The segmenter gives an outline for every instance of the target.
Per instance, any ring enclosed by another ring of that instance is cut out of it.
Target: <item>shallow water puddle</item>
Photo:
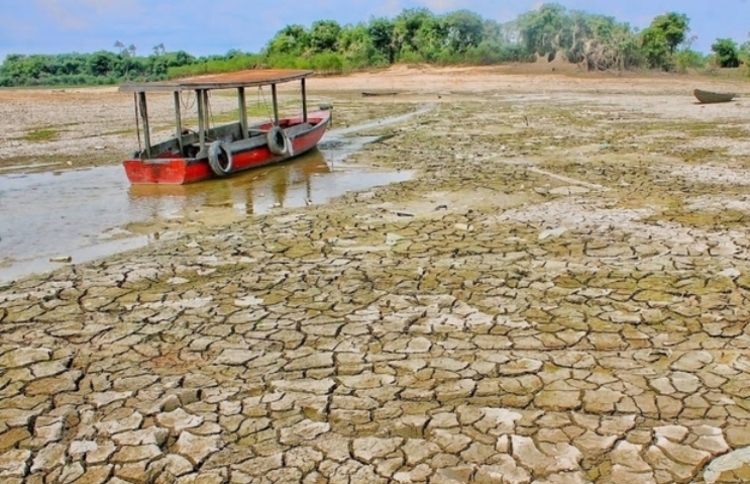
[[[121,166],[103,167],[85,170],[0,177],[0,281],[6,281],[36,272],[42,272],[60,266],[51,259],[68,258],[77,263],[144,246],[160,238],[171,238],[179,233],[173,228],[181,221],[188,223],[218,224],[268,212],[279,207],[291,208],[324,203],[330,198],[376,186],[407,180],[412,176],[412,172],[364,172],[329,162],[326,150],[316,150],[296,160],[223,179],[181,186],[129,186]],[[334,152],[329,157],[336,158],[344,155]]]
[[[71,259],[73,263],[83,262],[147,245],[159,239],[172,238],[179,234],[179,224],[221,224],[283,207],[291,208],[320,203],[350,191],[357,191],[410,179],[413,172],[367,172],[343,162],[348,155],[377,140],[376,136],[347,137],[348,134],[405,120],[409,116],[400,116],[364,125],[330,131],[315,150],[289,162],[253,170],[227,178],[180,186],[129,185],[121,165],[68,171],[0,176],[0,282],[7,282],[26,275],[48,271]],[[424,108],[410,115],[422,113]]]

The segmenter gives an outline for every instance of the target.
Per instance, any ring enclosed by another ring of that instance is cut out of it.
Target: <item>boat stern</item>
[[[187,163],[185,159],[166,159],[152,160],[128,159],[123,162],[123,164],[127,177],[131,184],[183,184],[189,182],[188,175]]]

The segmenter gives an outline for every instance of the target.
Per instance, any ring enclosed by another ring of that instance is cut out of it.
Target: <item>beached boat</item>
[[[398,92],[392,91],[383,92],[375,91],[363,91],[362,94],[363,97],[367,97],[386,96],[394,96],[398,94]]]
[[[731,93],[722,93],[702,90],[700,89],[694,89],[694,96],[702,103],[715,103],[730,102],[737,94]]]
[[[302,154],[315,147],[322,137],[331,120],[331,106],[308,113],[305,80],[314,72],[291,70],[247,70],[235,73],[201,76],[162,82],[128,82],[119,87],[120,92],[133,92],[136,108],[136,121],[139,149],[123,162],[126,174],[131,184],[185,184],[218,177],[223,177],[250,169],[287,160]],[[175,134],[168,140],[152,145],[146,96],[150,92],[173,92],[175,116]],[[209,91],[219,89],[235,89],[237,93],[239,117],[237,122],[212,127],[210,122]],[[245,88],[270,86],[273,106],[273,119],[248,126]],[[279,119],[277,84],[293,81],[301,82],[302,114]],[[197,131],[182,128],[181,93],[195,92],[198,121]]]

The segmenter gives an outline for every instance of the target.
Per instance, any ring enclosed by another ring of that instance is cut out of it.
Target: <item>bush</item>
[[[317,54],[309,58],[309,65],[311,69],[322,74],[339,74],[343,72],[344,64],[340,55],[330,52]]]
[[[689,49],[685,49],[677,52],[675,55],[675,62],[679,71],[684,72],[691,68],[696,69],[705,67],[706,63],[706,58],[698,52]]]
[[[734,68],[739,67],[740,63],[739,52],[737,43],[731,39],[727,38],[717,39],[715,43],[711,47],[712,51],[716,54],[716,60],[719,66],[723,68]]]
[[[404,49],[398,57],[397,61],[401,63],[408,64],[419,64],[424,62],[423,58],[418,52],[408,49]]]
[[[291,69],[305,69],[309,68],[309,64],[305,59],[293,54],[270,54],[262,61],[262,66],[268,68]]]
[[[261,59],[259,55],[245,54],[233,54],[231,58],[206,59],[202,61],[199,60],[195,63],[181,66],[169,67],[165,77],[170,78],[187,77],[206,74],[213,74],[225,72],[234,72],[257,67],[260,63]]]
[[[516,62],[527,61],[529,57],[523,47],[519,45],[508,44],[500,45],[487,43],[483,43],[478,46],[469,49],[466,54],[465,62],[473,64],[484,65],[488,65],[499,64],[507,62]]]

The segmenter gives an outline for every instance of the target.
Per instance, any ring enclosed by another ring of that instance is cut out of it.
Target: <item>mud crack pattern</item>
[[[528,105],[532,121],[557,149],[554,157],[529,134],[515,104],[471,102],[432,112],[357,156],[363,163],[420,169],[417,180],[345,196],[328,206],[288,210],[219,228],[211,227],[182,240],[15,283],[0,292],[0,475],[6,483],[391,483],[492,483],[505,484],[737,482],[750,477],[749,333],[750,239],[740,218],[715,218],[730,209],[742,213],[741,187],[724,176],[718,181],[691,178],[695,170],[676,170],[674,163],[650,163],[651,155],[598,158],[604,148],[594,139],[616,121],[597,117],[570,142],[559,117],[574,110],[563,103],[541,117],[549,102]],[[494,119],[497,132],[459,133],[455,122],[468,116],[468,124]],[[589,152],[587,162],[566,162]]]

